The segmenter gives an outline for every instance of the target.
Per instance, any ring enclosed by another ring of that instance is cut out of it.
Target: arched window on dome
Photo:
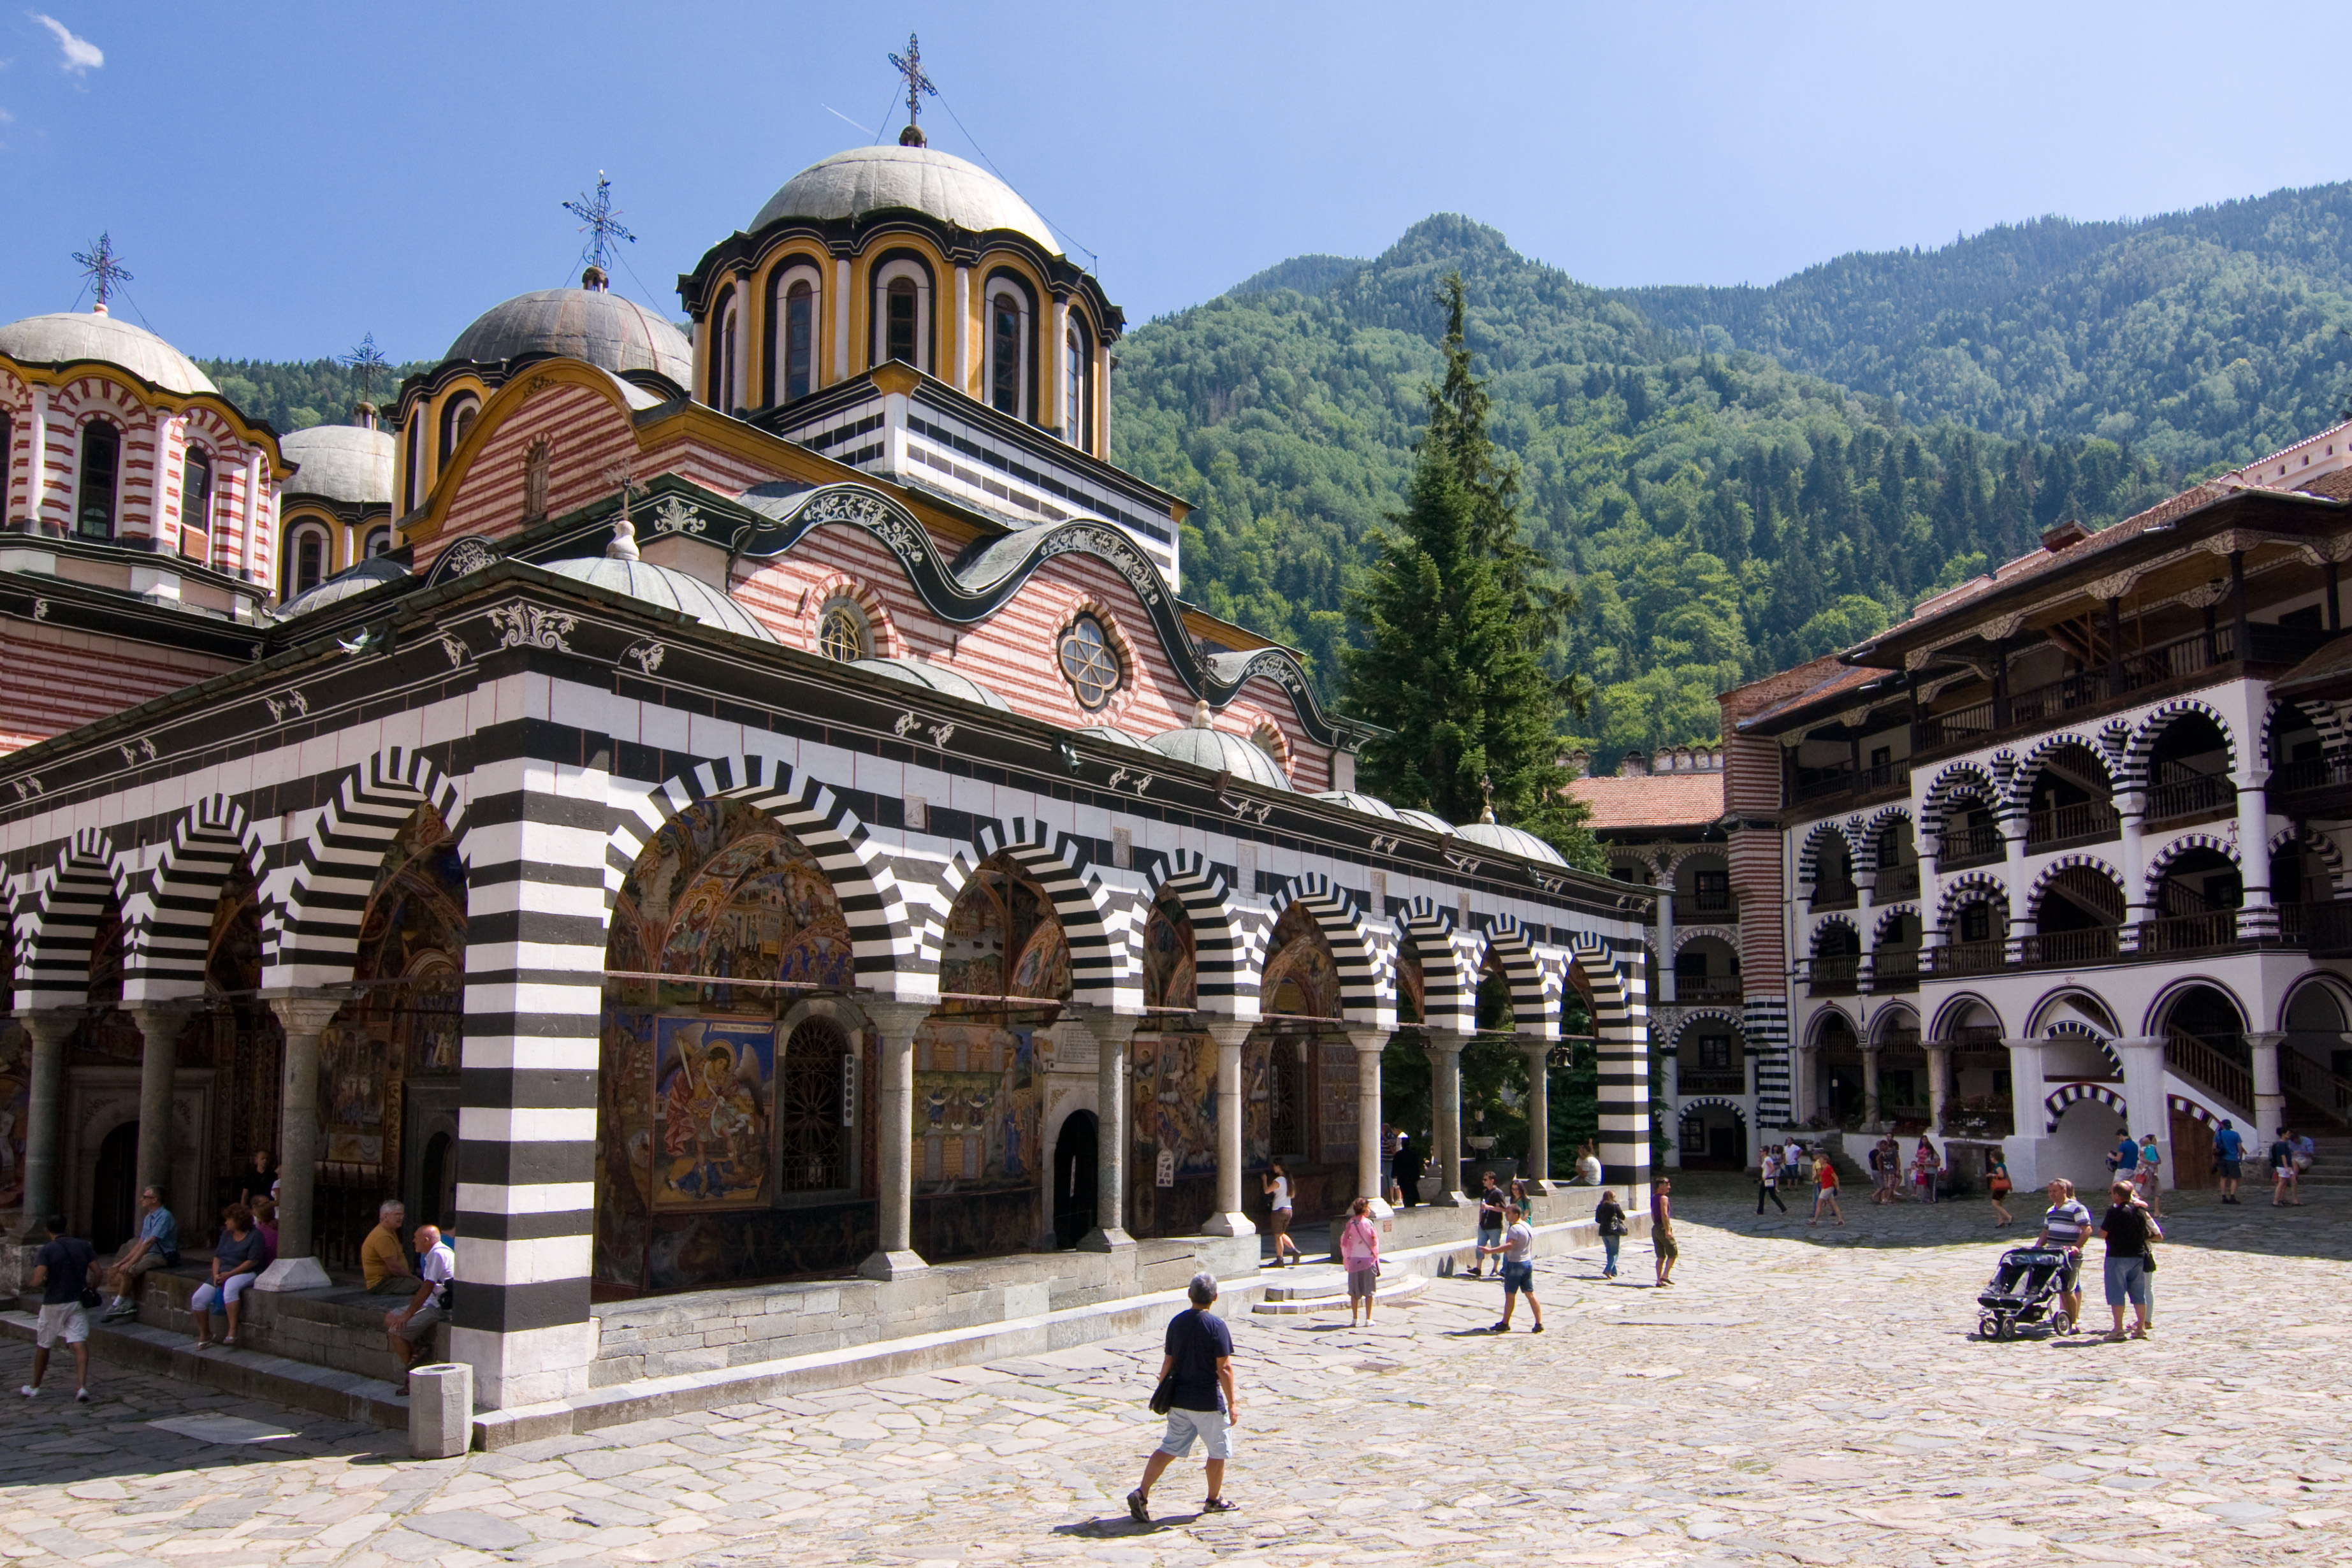
[[[115,530],[121,457],[121,435],[114,426],[102,419],[92,419],[82,426],[74,531],[83,539],[112,540]]]
[[[818,383],[818,342],[821,276],[812,265],[780,266],[772,281],[772,301],[768,315],[774,333],[762,375],[763,403],[769,405],[796,401],[816,389]]]
[[[362,554],[363,559],[371,559],[388,554],[392,548],[392,532],[388,527],[378,527],[368,532]]]
[[[289,531],[281,572],[280,601],[285,603],[315,587],[326,579],[331,566],[330,542],[325,526],[313,521],[301,522]]]
[[[984,343],[986,399],[992,408],[1018,419],[1029,418],[1034,408],[1034,306],[1025,284],[1014,274],[1000,272],[991,275],[985,289]]]
[[[1064,439],[1083,450],[1091,450],[1091,354],[1085,328],[1074,316],[1066,331],[1065,343],[1064,419]]]
[[[873,363],[877,366],[896,360],[928,373],[931,370],[932,307],[933,292],[929,269],[920,258],[901,253],[884,259],[874,272]]]
[[[446,465],[467,437],[480,411],[480,400],[469,393],[449,399],[443,411],[439,444],[439,463]]]
[[[209,535],[214,483],[211,458],[203,449],[192,446],[188,450],[184,464],[180,513],[180,553],[186,559],[205,563],[210,557]]]
[[[841,662],[850,662],[872,656],[872,637],[866,615],[853,598],[837,597],[828,601],[819,612],[816,637],[817,650],[823,657]]]
[[[709,357],[711,378],[709,400],[709,405],[724,413],[737,412],[733,391],[737,384],[738,300],[731,289],[712,318],[718,322]]]

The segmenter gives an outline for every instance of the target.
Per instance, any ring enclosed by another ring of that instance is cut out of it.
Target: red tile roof
[[[1724,816],[1724,773],[1717,770],[1642,776],[1585,778],[1572,781],[1570,792],[1591,812],[1589,826],[1595,830],[1706,826]]]

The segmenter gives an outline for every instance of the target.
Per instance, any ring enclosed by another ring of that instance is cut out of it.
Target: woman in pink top
[[[1347,1279],[1352,1328],[1357,1325],[1360,1306],[1362,1324],[1370,1324],[1380,1266],[1378,1228],[1370,1215],[1370,1198],[1360,1197],[1354,1201],[1338,1243]]]

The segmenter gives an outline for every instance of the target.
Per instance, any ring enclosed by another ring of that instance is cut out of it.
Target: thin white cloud
[[[32,14],[32,19],[49,29],[57,38],[63,55],[62,69],[70,73],[79,74],[104,65],[104,53],[95,45],[75,34],[59,21],[44,14]]]

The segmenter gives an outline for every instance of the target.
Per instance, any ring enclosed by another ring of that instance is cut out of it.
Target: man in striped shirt
[[[2081,1250],[2094,1226],[2090,1212],[2075,1199],[2074,1186],[2067,1179],[2056,1178],[2047,1185],[2052,1205],[2045,1215],[2036,1247],[2063,1249],[2068,1258],[2060,1287],[2061,1302],[2072,1325],[2079,1323],[2082,1305],[2079,1283]]]

